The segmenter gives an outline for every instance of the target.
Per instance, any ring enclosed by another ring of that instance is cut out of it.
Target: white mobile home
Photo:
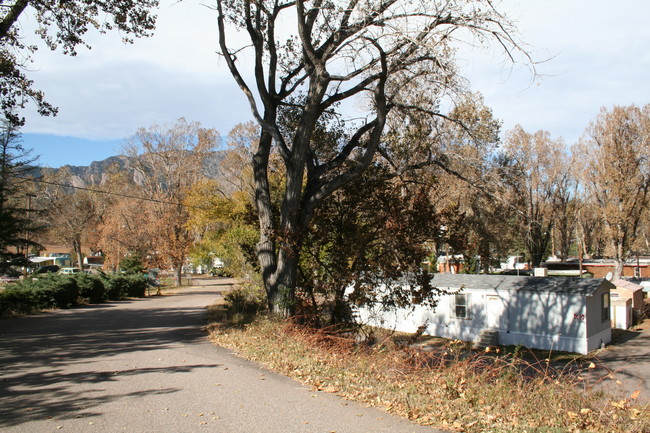
[[[586,279],[563,277],[528,277],[495,275],[449,274],[436,274],[431,281],[433,286],[447,290],[450,294],[441,296],[436,309],[417,306],[410,309],[384,310],[379,306],[359,309],[359,319],[365,323],[404,332],[415,332],[420,326],[427,325],[424,334],[468,341],[476,340],[484,330],[493,330],[500,345],[522,345],[532,348],[560,350],[586,354],[611,341],[610,312],[610,290],[615,286],[603,279]]]

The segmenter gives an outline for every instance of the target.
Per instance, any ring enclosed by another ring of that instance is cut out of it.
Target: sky
[[[91,50],[80,48],[78,56],[70,57],[40,47],[28,74],[35,87],[44,91],[49,102],[59,107],[59,116],[41,118],[32,107],[24,111],[28,123],[22,130],[24,147],[31,148],[42,166],[85,165],[120,153],[122,142],[140,127],[173,123],[180,117],[201,122],[203,127],[215,128],[225,136],[235,124],[251,119],[248,104],[218,55],[215,12],[193,1],[162,0],[156,34],[150,38],[136,40],[133,45],[124,45],[118,34],[90,35]],[[470,80],[472,90],[481,92],[496,118],[502,119],[504,132],[519,124],[527,131],[547,130],[553,138],[563,137],[568,144],[575,143],[602,107],[650,103],[650,27],[646,24],[650,13],[650,0],[503,0],[500,9],[515,22],[536,64],[536,76],[525,66],[510,64],[490,50],[461,49],[458,61],[462,74]],[[21,24],[26,31],[35,25],[28,17],[21,17]]]

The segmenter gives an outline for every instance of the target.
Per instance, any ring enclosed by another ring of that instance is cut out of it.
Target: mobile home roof
[[[522,276],[500,275],[466,274],[435,274],[431,282],[436,287],[456,289],[458,288],[492,290],[523,291],[542,292],[569,293],[587,295],[593,295],[596,291],[603,283],[604,279],[562,277],[532,277]]]

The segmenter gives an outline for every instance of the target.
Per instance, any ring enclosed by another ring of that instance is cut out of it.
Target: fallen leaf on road
[[[634,400],[638,398],[641,392],[641,390],[636,390],[631,394],[630,399]]]

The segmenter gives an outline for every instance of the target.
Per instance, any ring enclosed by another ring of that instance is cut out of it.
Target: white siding
[[[594,335],[587,338],[587,301],[584,295],[567,293],[469,289],[461,292],[468,295],[468,317],[464,319],[453,317],[453,295],[444,295],[439,300],[438,306],[434,309],[428,309],[418,306],[411,309],[400,309],[396,311],[382,311],[377,305],[373,308],[362,308],[357,312],[362,323],[408,333],[414,332],[423,324],[428,324],[425,334],[467,341],[475,340],[483,330],[489,327],[498,331],[499,345],[522,345],[534,348],[585,353],[599,347],[601,343],[610,341],[611,337],[608,330],[600,330]]]

